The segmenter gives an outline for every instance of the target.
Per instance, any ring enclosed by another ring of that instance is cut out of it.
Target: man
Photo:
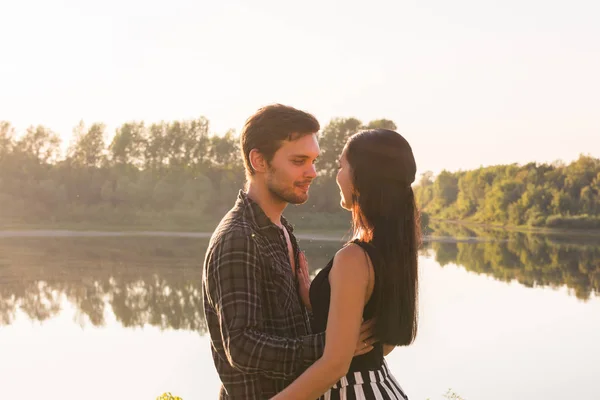
[[[220,399],[262,399],[269,398],[285,388],[305,369],[323,354],[325,333],[311,334],[310,316],[299,295],[299,276],[306,275],[299,264],[300,254],[291,226],[282,215],[287,203],[300,204],[307,201],[310,184],[317,176],[314,164],[320,152],[316,135],[320,128],[318,121],[308,113],[284,105],[272,105],[260,109],[247,120],[241,134],[241,143],[247,178],[246,192],[241,191],[233,208],[227,213],[213,233],[205,259],[203,275],[203,301],[212,347],[213,359],[222,382]],[[366,323],[358,344],[356,355],[363,354],[371,349],[372,340]],[[306,294],[307,288],[305,283],[300,289]]]

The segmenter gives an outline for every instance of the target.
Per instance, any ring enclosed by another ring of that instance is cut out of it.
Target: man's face
[[[308,200],[308,195],[309,187],[312,181],[316,176],[316,172],[314,163],[319,155],[320,151],[316,137],[316,134],[308,134],[292,141],[284,141],[280,148],[275,153],[269,165],[265,180],[268,189],[273,196],[285,202],[293,204],[302,204]]]

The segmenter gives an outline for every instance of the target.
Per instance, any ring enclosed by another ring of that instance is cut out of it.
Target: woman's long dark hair
[[[396,345],[408,345],[414,341],[417,331],[418,270],[417,265],[418,248],[420,244],[419,216],[411,184],[415,181],[416,165],[410,145],[401,135],[394,131],[383,129],[361,131],[349,138],[346,149],[346,156],[351,169],[352,179],[354,188],[352,210],[354,237],[371,244],[376,249],[377,259],[372,260],[375,273],[375,289],[373,293],[375,304],[376,334],[381,342]]]

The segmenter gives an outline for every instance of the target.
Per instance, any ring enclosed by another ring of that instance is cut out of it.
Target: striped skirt
[[[319,398],[322,400],[368,400],[372,399],[381,400],[408,400],[408,398],[400,386],[390,372],[384,359],[383,365],[377,370],[354,372],[349,373],[339,381],[323,395]]]

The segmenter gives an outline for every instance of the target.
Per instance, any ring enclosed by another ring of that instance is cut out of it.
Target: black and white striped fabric
[[[408,400],[408,398],[400,386],[395,379],[390,373],[385,361],[380,369],[372,371],[351,372],[339,381],[320,398],[320,400],[369,400],[373,399],[378,400]]]

